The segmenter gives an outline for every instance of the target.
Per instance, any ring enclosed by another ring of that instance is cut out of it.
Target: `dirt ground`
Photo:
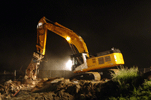
[[[4,83],[5,84],[0,84],[0,100],[78,100],[76,99],[83,100],[87,99],[90,100],[95,100],[98,98],[100,98],[101,89],[103,88],[102,85],[109,82],[109,80],[103,80],[97,81],[81,80],[71,79],[73,80],[61,78],[43,78],[45,79],[40,79],[37,81],[32,81],[28,80],[24,81],[14,81],[10,80]]]

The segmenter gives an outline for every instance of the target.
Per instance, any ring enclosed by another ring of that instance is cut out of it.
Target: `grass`
[[[119,69],[118,73],[115,73],[117,74],[111,72],[112,78],[112,80],[102,84],[88,85],[89,86],[88,88],[86,84],[85,87],[85,89],[91,88],[92,90],[91,89],[88,93],[86,92],[81,89],[81,93],[79,91],[79,94],[84,94],[85,97],[84,97],[80,95],[81,99],[79,100],[151,100],[151,81],[145,80],[144,81],[144,76],[138,74],[138,68],[136,67],[126,68],[128,67],[121,66],[121,67],[117,69]],[[78,96],[77,94],[77,99],[79,99],[79,95]]]
[[[118,94],[114,95],[116,94],[111,95],[107,98],[105,99],[110,100],[151,100],[151,81],[144,80],[138,73],[138,69],[137,67],[133,67],[129,69],[122,66],[122,67],[119,68],[119,72],[117,74],[113,73],[111,73],[112,77],[112,79],[114,82],[118,82],[118,85],[116,91],[110,91],[114,93],[115,92]]]
[[[129,69],[126,67],[125,69],[124,66],[120,66],[120,68],[118,68],[119,72],[117,74],[113,73],[111,73],[113,81],[114,80],[115,81],[126,82],[139,76],[138,73],[138,68],[137,67],[133,67]]]

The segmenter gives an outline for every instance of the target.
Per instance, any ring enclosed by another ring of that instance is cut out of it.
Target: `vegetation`
[[[146,75],[142,74],[141,76],[138,72],[138,68],[137,67],[133,67],[129,68],[121,66],[122,67],[118,68],[118,73],[115,73],[111,72],[112,78],[113,79],[109,81],[104,83],[96,84],[88,83],[84,83],[80,84],[81,88],[80,88],[78,93],[73,93],[76,98],[76,99],[83,100],[151,100],[151,81],[145,80],[146,77],[147,79]],[[70,88],[73,90],[73,87]],[[147,74],[148,75],[151,73]],[[83,82],[85,81],[80,81]]]
[[[142,76],[138,74],[138,69],[137,67],[133,67],[129,69],[122,66],[122,67],[119,68],[119,72],[117,74],[113,73],[111,73],[113,82],[119,84],[115,84],[118,85],[114,87],[118,87],[114,90],[112,90],[109,96],[110,97],[106,97],[103,99],[110,100],[151,100],[151,81],[145,80]]]

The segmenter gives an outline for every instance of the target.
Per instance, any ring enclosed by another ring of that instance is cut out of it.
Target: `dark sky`
[[[131,67],[134,65],[140,67],[151,67],[150,61],[151,49],[150,50],[151,45],[150,41],[151,35],[151,0],[99,0],[99,2],[87,0],[76,1],[66,0],[49,0],[49,2],[36,0],[38,2],[30,1],[23,1],[15,2],[11,0],[6,0],[1,3],[1,21],[0,25],[1,27],[0,34],[1,32],[0,43],[0,50],[1,54],[0,59],[0,64],[1,70],[8,69],[12,70],[21,68],[25,69],[31,61],[33,51],[36,50],[36,29],[38,21],[44,16],[52,21],[57,22],[69,28],[81,36],[82,36],[86,43],[90,54],[94,54],[103,51],[109,50],[113,47],[120,49],[124,57],[125,62],[125,66]],[[47,63],[43,62],[41,65],[43,69],[47,69],[48,67],[51,69],[58,69],[58,66],[64,66],[66,61],[68,60],[71,53],[70,47],[69,46],[65,39],[51,32],[48,32],[47,48],[46,53],[45,60],[47,60]]]

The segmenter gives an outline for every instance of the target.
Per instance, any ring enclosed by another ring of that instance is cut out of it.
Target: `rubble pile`
[[[26,99],[35,100],[68,100],[85,99],[90,99],[98,98],[95,96],[99,95],[100,92],[103,84],[107,82],[102,80],[100,81],[96,81],[82,80],[78,80],[74,79],[72,80],[61,78],[45,78],[40,80],[35,84],[33,84],[35,82],[31,82],[33,83],[31,84],[27,83],[28,82],[23,83],[19,81],[12,81],[10,80],[6,82],[2,85],[1,83],[0,88],[0,94],[1,92],[0,98],[1,100],[5,99],[10,100],[28,100]]]
[[[15,81],[9,80],[4,83],[5,84],[0,84],[0,94],[1,92],[0,96],[0,100],[3,98],[8,98],[15,97],[18,93],[19,92],[23,90],[27,90],[26,91],[31,89],[35,86],[31,84],[21,84],[21,81]]]

